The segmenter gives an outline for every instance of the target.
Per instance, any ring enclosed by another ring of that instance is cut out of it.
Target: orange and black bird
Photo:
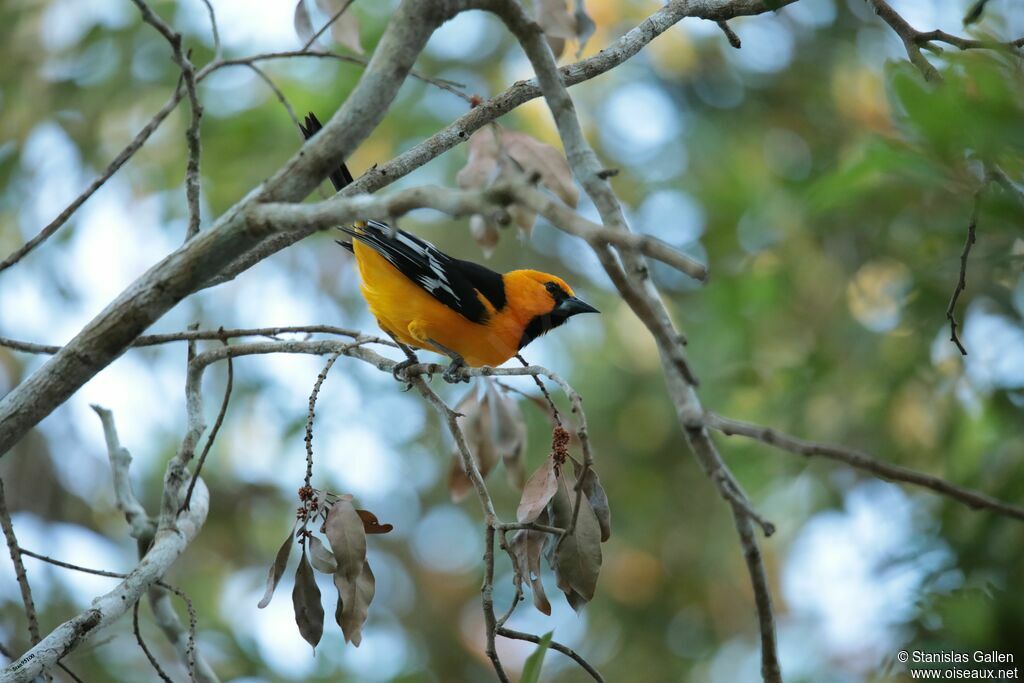
[[[575,296],[573,290],[559,277],[534,270],[515,270],[502,274],[473,262],[452,258],[433,245],[405,231],[371,219],[340,229],[353,239],[337,242],[355,255],[361,279],[361,291],[379,325],[404,351],[407,359],[393,367],[396,379],[404,368],[419,362],[412,348],[429,350],[446,355],[452,360],[443,377],[450,382],[469,381],[458,372],[462,366],[500,366],[537,337],[563,324],[575,314],[598,311]],[[352,182],[350,171],[343,165],[329,176],[337,191]],[[301,129],[307,140],[322,128],[314,114],[308,114]]]

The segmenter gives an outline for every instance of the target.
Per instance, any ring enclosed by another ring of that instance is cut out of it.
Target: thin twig
[[[965,290],[968,258],[971,250],[976,241],[976,229],[983,187],[975,193],[973,207],[969,221],[966,240],[961,254],[959,276],[958,281],[949,301],[946,311],[946,316],[950,324],[950,341],[954,343],[963,356],[969,355],[957,333],[958,325],[955,315],[956,304],[961,293]]]
[[[737,483],[731,479],[725,479],[719,483],[720,489],[731,504],[739,508],[749,519],[757,524],[762,530],[765,537],[770,537],[775,533],[776,529],[775,525],[761,515],[753,508],[745,494],[738,487]]]
[[[228,356],[227,361],[227,377],[223,399],[213,427],[208,436],[191,478],[184,501],[179,509],[178,514],[188,510],[195,485],[201,473],[204,464],[223,422],[229,404],[233,386],[233,375],[234,375],[232,358]],[[226,338],[222,339],[224,346],[228,345]]]
[[[181,589],[162,580],[155,580],[152,585],[157,586],[178,596],[186,605],[190,620],[188,652],[192,653],[188,662],[191,680],[195,681],[195,635],[197,623],[197,617],[193,603],[189,596]],[[91,568],[66,562],[38,553],[29,550],[19,546],[18,549],[21,554],[65,569],[109,578],[124,579],[129,578],[129,574]]]
[[[729,43],[734,49],[739,49],[743,46],[740,39],[724,19],[716,22],[718,26],[726,36]]]
[[[710,412],[705,414],[704,421],[708,428],[719,431],[728,436],[738,435],[759,441],[783,450],[808,457],[817,456],[841,462],[884,479],[916,485],[933,491],[974,509],[986,509],[1011,518],[1024,520],[1024,508],[1002,501],[980,492],[953,484],[939,477],[920,472],[898,465],[888,463],[860,451],[839,445],[807,441],[763,426],[731,419]]]
[[[216,63],[210,71],[229,66],[246,66],[256,62],[301,57],[306,57],[335,60],[366,67],[369,62],[368,58],[361,57],[324,50],[295,50],[259,54],[246,57],[226,59]],[[467,102],[473,102],[473,97],[460,89],[467,85],[451,80],[442,78],[432,77],[414,69],[409,72],[410,77],[456,95]],[[200,74],[200,80],[209,73],[205,68]]]
[[[132,626],[135,637],[138,644],[161,680],[165,681],[165,683],[173,683],[172,679],[169,678],[162,668],[157,660],[144,641],[139,625],[139,601],[136,601],[133,606]]]
[[[569,657],[588,673],[593,679],[599,683],[604,683],[604,679],[601,674],[580,655],[570,648],[556,641],[551,640],[549,647]],[[510,639],[521,640],[537,644],[541,641],[539,636],[502,627],[497,630],[497,635]]]
[[[252,63],[246,63],[245,65],[258,75],[268,86],[285,109],[298,130],[301,125],[296,113],[284,94],[261,68]],[[301,131],[299,133],[301,137]]]
[[[483,584],[481,588],[482,606],[484,614],[486,634],[486,646],[485,651],[492,664],[498,679],[503,683],[510,683],[496,650],[496,637],[497,625],[493,602],[494,556],[495,530],[493,524],[487,523],[485,530],[485,553],[484,558],[485,572]]]
[[[560,413],[545,385],[538,375],[532,375],[533,380],[540,390],[544,398],[550,407],[552,416],[557,426],[562,426],[562,422]],[[530,365],[520,353],[515,356],[524,367],[530,367]]]
[[[20,590],[23,605],[27,620],[28,629],[32,645],[39,643],[41,638],[35,605],[24,565],[22,561],[21,552],[6,503],[3,480],[0,478],[0,524],[2,528],[15,572],[16,579]]]
[[[216,62],[220,60],[222,56],[222,47],[215,12],[210,0],[202,0],[207,10],[210,22],[214,45],[214,57],[213,61]]]
[[[349,337],[364,340],[368,343],[380,344],[395,347],[394,343],[388,339],[364,334],[358,331],[333,326],[319,325],[291,326],[222,330],[193,330],[164,334],[139,336],[131,345],[132,348],[146,347],[181,341],[212,340],[252,336],[275,338],[282,334],[325,334]],[[23,352],[39,354],[54,354],[61,350],[62,346],[41,344],[0,337],[0,346]]]
[[[172,96],[165,104],[106,167],[103,172],[92,181],[89,186],[52,220],[33,237],[3,260],[0,264],[0,273],[19,261],[59,230],[95,192],[107,182],[146,142],[177,105],[185,94],[180,81]]]
[[[76,683],[85,683],[82,678],[78,676],[78,675],[62,662],[58,660],[57,666],[69,676]]]
[[[1024,44],[1024,39],[1003,43],[967,39],[939,30],[923,32],[914,28],[884,0],[867,0],[878,16],[889,25],[901,40],[911,62],[924,76],[927,81],[941,82],[942,78],[936,69],[922,54],[920,47],[929,47],[931,42],[943,42],[963,50],[971,49],[1002,48],[1017,48]]]
[[[348,0],[335,14],[331,16],[325,24],[309,38],[300,51],[305,52],[318,40],[320,36],[330,28],[349,8],[353,4],[355,0]]]
[[[186,131],[186,139],[189,151],[185,180],[189,219],[186,235],[186,242],[199,232],[200,217],[199,196],[200,191],[199,172],[200,155],[201,151],[199,130],[203,109],[197,93],[197,74],[188,52],[184,51],[181,34],[176,32],[152,10],[144,0],[132,0],[141,13],[143,21],[154,27],[168,42],[172,49],[173,61],[179,66],[190,105],[191,115],[190,123]]]
[[[315,405],[322,385],[326,378],[328,373],[340,356],[340,353],[333,353],[329,358],[321,372],[319,373],[309,398],[307,420],[305,430],[305,436],[306,456],[307,462],[304,485],[310,488],[313,468],[313,449],[312,445],[313,433],[313,426],[315,414]]]

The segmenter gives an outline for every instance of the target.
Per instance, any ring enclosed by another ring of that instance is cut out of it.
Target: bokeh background
[[[1022,180],[1024,89],[1019,60],[991,52],[931,56],[950,84],[936,94],[908,67],[900,41],[861,0],[802,0],[776,13],[731,22],[744,47],[732,50],[714,23],[685,19],[621,68],[571,90],[587,133],[605,163],[622,171],[613,181],[635,229],[667,240],[710,264],[712,280],[703,288],[656,264],[653,274],[683,330],[708,408],[811,438],[841,442],[1019,503],[1024,492],[1024,278],[1024,213],[1006,192],[992,188],[984,196],[962,304],[964,359],[949,341],[944,311],[956,279],[981,161],[996,162],[1012,179]],[[332,623],[314,657],[293,624],[288,574],[269,608],[257,611],[267,566],[290,525],[304,466],[302,431],[308,396],[322,359],[261,355],[236,361],[234,401],[204,474],[213,494],[209,522],[169,577],[197,601],[201,649],[226,681],[485,681],[492,676],[479,648],[482,530],[477,502],[451,504],[445,485],[451,451],[432,412],[381,372],[342,358],[324,386],[318,411],[315,485],[349,493],[397,529],[370,542],[378,589],[360,649],[346,646]],[[561,274],[604,313],[583,318],[530,346],[526,357],[564,373],[584,395],[600,471],[615,519],[596,599],[576,616],[545,576],[555,613],[547,618],[523,604],[510,625],[554,636],[581,651],[613,681],[755,681],[759,664],[753,599],[729,512],[688,452],[666,399],[654,346],[583,245],[541,222],[528,240],[508,232],[488,264],[499,269],[529,266]],[[774,592],[785,680],[830,683],[906,680],[897,650],[1000,650],[1024,659],[1024,525],[824,462],[809,461],[753,443],[723,439],[723,453],[757,506],[780,530],[762,546]],[[127,2],[101,0],[12,1],[0,5],[0,252],[7,254],[39,230],[91,180],[165,101],[178,78],[166,44]],[[163,471],[184,430],[184,344],[129,351],[48,418],[0,463],[21,545],[71,562],[119,571],[134,566],[136,549],[114,504],[100,425],[89,403],[113,409],[143,502],[156,506]],[[145,147],[50,242],[0,277],[0,335],[52,344],[65,341],[138,275],[182,241],[186,225],[183,183],[187,108],[182,104]],[[174,308],[152,331],[321,323],[375,330],[358,295],[352,259],[319,234]],[[279,102],[255,73],[240,67],[221,70],[203,83],[203,225],[276,169],[302,139]],[[494,18],[470,11],[438,30],[417,64],[427,74],[459,81],[484,98],[531,74],[528,62]],[[467,110],[464,100],[410,79],[384,121],[350,161],[356,173],[413,145]],[[213,1],[228,56],[298,48],[290,2]],[[264,64],[297,111],[329,117],[360,77],[361,67],[317,58]],[[65,661],[88,682],[153,680],[126,618]],[[113,583],[26,560],[44,631],[78,611]],[[658,8],[656,1],[587,0],[598,29],[584,52],[591,55]],[[463,222],[420,211],[402,224],[459,257],[482,260]],[[155,3],[203,63],[213,54],[206,10],[198,0]],[[893,4],[914,27],[963,33],[964,0],[902,0]],[[13,570],[0,565],[0,639],[18,652],[28,645]],[[1008,39],[1024,35],[1024,16],[1011,0],[992,0],[973,32]],[[535,100],[503,118],[501,124],[559,144],[547,108]],[[395,184],[452,184],[467,155],[462,146]],[[0,348],[0,393],[10,390],[45,359]],[[393,2],[356,2],[366,49],[376,44]],[[542,414],[524,404],[530,428],[529,468],[546,455],[550,432]],[[583,681],[585,676],[556,652],[546,658],[545,681]],[[144,633],[174,676],[184,674],[143,608]],[[490,485],[503,514],[511,517],[517,496],[498,472]],[[207,373],[205,392],[212,419],[226,377],[222,365]],[[499,607],[512,596],[510,568],[502,557],[496,581]],[[502,652],[514,668],[530,648],[504,642]],[[440,387],[453,401],[464,389]]]

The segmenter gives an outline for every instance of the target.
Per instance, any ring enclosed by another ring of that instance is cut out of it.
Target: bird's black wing
[[[331,173],[329,177],[337,192],[353,182],[353,177],[346,165],[343,162],[340,167]],[[302,133],[307,140],[311,138],[322,129],[322,125],[314,113],[310,112],[305,116],[305,125],[300,123],[299,126]]]
[[[431,244],[405,231],[372,220],[353,228],[341,228],[345,232],[376,251],[403,274],[439,301],[475,323],[485,323],[489,316],[487,309],[477,296],[478,291],[498,310],[504,307],[506,300],[502,275],[478,264],[450,257]]]

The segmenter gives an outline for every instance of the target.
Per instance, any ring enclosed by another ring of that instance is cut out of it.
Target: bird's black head
[[[542,294],[538,303],[539,312],[535,314],[525,328],[519,344],[520,350],[536,338],[561,325],[572,316],[582,313],[592,312],[597,313],[597,309],[576,297],[564,282],[552,276],[548,276],[542,283],[547,296],[546,302]]]

